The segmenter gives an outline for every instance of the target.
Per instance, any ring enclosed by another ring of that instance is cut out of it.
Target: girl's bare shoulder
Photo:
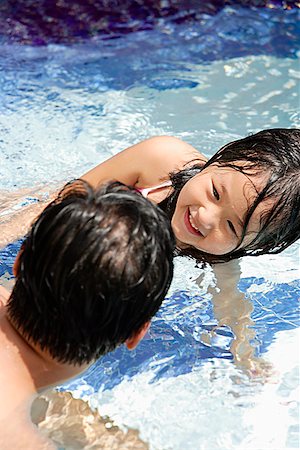
[[[143,182],[142,177],[146,180],[149,179],[150,168],[152,173],[156,174],[157,179],[167,178],[170,172],[180,170],[187,164],[191,162],[195,163],[197,160],[206,161],[206,157],[191,145],[177,138],[169,136],[156,136],[136,144],[135,149],[139,158],[140,158],[144,168],[140,181]]]
[[[140,147],[145,157],[148,155],[151,159],[159,160],[161,162],[165,160],[170,160],[174,163],[176,160],[181,161],[188,162],[194,159],[206,159],[204,155],[199,152],[196,148],[184,141],[178,138],[170,136],[155,136],[139,143],[135,145]]]

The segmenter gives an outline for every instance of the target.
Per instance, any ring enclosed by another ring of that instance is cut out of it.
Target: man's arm
[[[37,450],[57,450],[56,446],[39,432],[36,426],[29,420],[18,418],[17,410],[16,413],[6,419],[0,421],[0,446],[1,450],[28,450],[32,449]]]

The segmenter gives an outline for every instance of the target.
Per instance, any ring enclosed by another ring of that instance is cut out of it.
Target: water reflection
[[[239,290],[238,285],[240,280],[241,272],[239,264],[236,260],[231,262],[214,266],[214,271],[216,283],[215,286],[210,286],[208,290],[212,295],[213,313],[218,325],[212,329],[209,333],[202,331],[201,340],[209,345],[214,345],[217,333],[225,327],[232,333],[232,338],[230,342],[230,350],[236,367],[240,368],[252,377],[259,377],[264,380],[271,375],[271,365],[263,359],[261,355],[257,355],[258,351],[258,343],[256,339],[255,323],[251,318],[254,308],[252,301],[245,293]],[[196,280],[197,284],[201,284],[203,274]]]
[[[40,431],[54,442],[60,449],[69,450],[95,450],[99,449],[108,450],[147,450],[149,446],[139,438],[137,431],[133,430],[122,431],[117,427],[107,418],[102,418],[96,413],[91,410],[87,403],[79,399],[74,399],[71,394],[64,392],[59,392],[48,390],[37,398],[33,404],[31,413],[33,422],[38,426]]]

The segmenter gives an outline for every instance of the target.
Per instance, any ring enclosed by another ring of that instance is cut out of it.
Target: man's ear
[[[150,327],[151,321],[148,321],[136,332],[129,338],[125,341],[125,344],[129,350],[132,350],[136,348],[139,343],[143,338],[149,329]]]
[[[13,273],[15,277],[17,277],[19,272],[20,266],[20,258],[21,254],[23,251],[23,247],[21,247],[15,259],[13,266]]]

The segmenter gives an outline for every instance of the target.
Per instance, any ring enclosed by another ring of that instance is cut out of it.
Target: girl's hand
[[[31,224],[41,212],[54,197],[54,191],[49,195],[49,189],[45,190],[40,188],[36,188],[32,189],[25,189],[16,192],[0,191],[0,249],[19,238],[24,236],[27,232]]]

